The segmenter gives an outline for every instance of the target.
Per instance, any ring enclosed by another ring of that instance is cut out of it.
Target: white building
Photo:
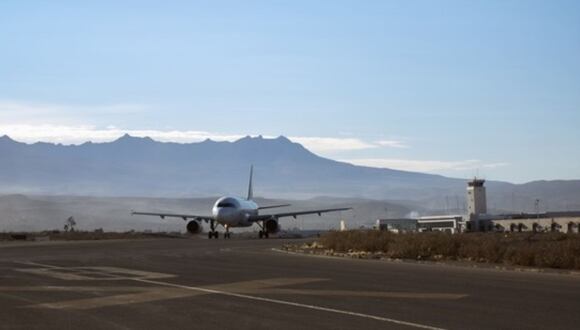
[[[452,233],[457,233],[462,232],[463,216],[461,215],[443,215],[441,216],[428,216],[420,217],[417,221],[417,229],[419,232],[436,231],[440,231]]]
[[[375,229],[380,230],[387,230],[394,233],[412,232],[417,230],[417,219],[405,218],[393,218],[391,219],[377,219],[376,222]]]

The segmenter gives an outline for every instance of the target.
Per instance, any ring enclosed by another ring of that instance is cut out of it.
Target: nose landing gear
[[[229,231],[229,227],[230,226],[226,225],[224,226],[226,231],[225,231],[224,235],[224,239],[230,239],[231,237],[231,233]]]
[[[212,239],[213,238],[218,239],[219,237],[219,233],[216,229],[216,226],[215,221],[211,221],[210,223],[210,227],[211,229],[208,233],[208,239]],[[231,238],[231,234],[229,231],[229,226],[225,225],[224,227],[226,231],[225,230],[223,238],[225,239],[229,239]]]

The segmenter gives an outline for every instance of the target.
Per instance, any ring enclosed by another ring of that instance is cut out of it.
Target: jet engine
[[[264,228],[267,233],[276,233],[280,231],[280,226],[277,220],[275,219],[270,219],[264,222]]]
[[[200,221],[196,220],[193,220],[188,222],[186,228],[187,228],[187,232],[191,234],[198,234],[202,232],[202,226]]]

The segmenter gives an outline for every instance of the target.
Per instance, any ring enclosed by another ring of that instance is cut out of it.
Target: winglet
[[[248,190],[247,200],[252,200],[253,198],[253,165],[251,165],[250,170],[250,174]]]

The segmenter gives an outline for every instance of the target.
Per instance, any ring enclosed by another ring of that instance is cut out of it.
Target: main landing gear
[[[259,232],[259,239],[265,238],[269,238],[269,234],[265,227],[265,222],[260,223],[262,224],[258,223],[258,225],[261,230]]]
[[[210,227],[211,229],[208,233],[208,239],[212,239],[213,238],[217,239],[219,238],[219,234],[216,230],[216,226],[215,221],[211,221],[210,223]]]
[[[219,237],[219,232],[217,231],[211,231],[209,232],[208,233],[208,239],[212,239],[213,238],[218,239]],[[229,232],[225,232],[223,236],[224,239],[230,239],[231,237],[231,233]]]

